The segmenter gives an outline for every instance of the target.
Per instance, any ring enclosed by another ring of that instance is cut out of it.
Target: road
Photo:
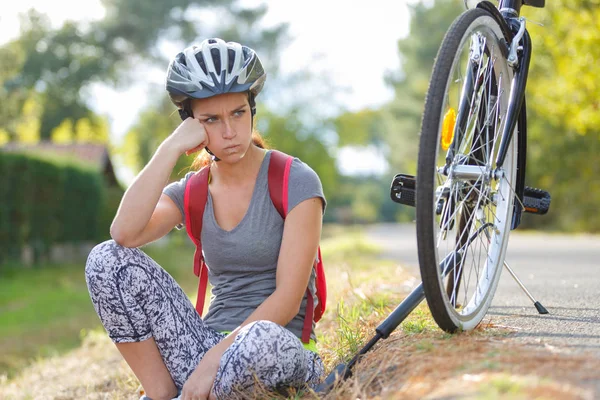
[[[495,324],[510,327],[517,332],[511,338],[530,346],[543,347],[558,352],[592,355],[600,359],[600,236],[586,235],[566,235],[511,232],[506,261],[522,280],[534,297],[546,307],[551,314],[541,316],[507,271],[503,271],[498,288],[487,317]],[[397,261],[419,278],[415,224],[382,224],[368,227],[366,231],[369,239],[381,245],[384,251],[383,256]]]

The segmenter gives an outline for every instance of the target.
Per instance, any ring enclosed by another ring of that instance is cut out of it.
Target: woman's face
[[[220,160],[234,162],[244,156],[252,142],[251,112],[246,93],[227,93],[204,99],[192,99],[191,107],[194,117],[202,123],[207,133],[209,141],[208,147]]]

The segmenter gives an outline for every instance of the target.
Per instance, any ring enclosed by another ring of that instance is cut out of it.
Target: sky
[[[281,52],[280,67],[282,73],[291,73],[308,68],[314,69],[331,77],[333,84],[341,90],[342,95],[338,97],[346,108],[353,111],[383,104],[392,98],[392,91],[384,84],[384,73],[399,69],[397,40],[408,35],[409,15],[407,4],[413,0],[372,0],[368,1],[334,0],[308,0],[298,1],[276,0],[243,0],[243,4],[254,5],[264,3],[268,4],[268,12],[263,21],[266,25],[288,22],[292,42]],[[99,0],[78,0],[77,7],[73,7],[73,0],[23,0],[5,2],[0,9],[0,44],[19,35],[18,14],[32,8],[47,14],[55,27],[60,27],[65,20],[87,21],[102,18],[105,12]],[[119,91],[100,85],[94,85],[93,92],[97,100],[94,105],[97,112],[108,115],[114,138],[117,142],[136,119],[129,106],[145,95],[146,86],[138,84],[125,91]],[[386,167],[380,156],[368,149],[344,149],[339,156],[339,168],[344,173],[380,172]],[[156,82],[165,78],[159,74],[154,74],[148,78]]]

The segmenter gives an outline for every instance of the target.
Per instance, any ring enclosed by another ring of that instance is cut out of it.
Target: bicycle
[[[416,187],[412,197],[416,203],[416,225],[420,270],[428,305],[438,326],[448,332],[474,329],[486,314],[494,295],[505,260],[510,230],[518,228],[523,211],[544,215],[549,210],[550,196],[546,191],[525,187],[527,132],[525,89],[532,49],[525,19],[519,16],[522,5],[544,7],[544,0],[500,0],[498,8],[486,0],[460,15],[448,30],[437,55],[425,103],[418,154],[417,178],[404,175],[395,176],[396,185],[392,184],[392,197],[403,204],[403,194]],[[539,312],[545,311],[539,302],[535,302]]]
[[[527,290],[505,261],[509,233],[520,225],[522,213],[547,214],[551,200],[550,193],[525,186],[527,126],[525,91],[532,48],[525,21],[520,15],[521,6],[545,7],[545,0],[500,0],[498,7],[485,0],[460,15],[449,28],[438,51],[426,97],[421,127],[416,177],[400,173],[393,178],[390,191],[392,200],[398,203],[416,207],[417,245],[422,282],[376,329],[376,335],[346,364],[338,365],[319,388],[320,393],[328,391],[339,377],[348,378],[355,363],[381,338],[387,338],[425,297],[437,326],[448,332],[474,329],[486,314],[495,292],[502,268],[506,267],[534,304],[540,314],[549,313]]]

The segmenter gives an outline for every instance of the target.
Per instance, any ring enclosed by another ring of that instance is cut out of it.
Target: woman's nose
[[[231,120],[229,119],[225,119],[224,122],[222,134],[223,138],[227,139],[232,138],[236,136],[236,133],[233,125]]]

